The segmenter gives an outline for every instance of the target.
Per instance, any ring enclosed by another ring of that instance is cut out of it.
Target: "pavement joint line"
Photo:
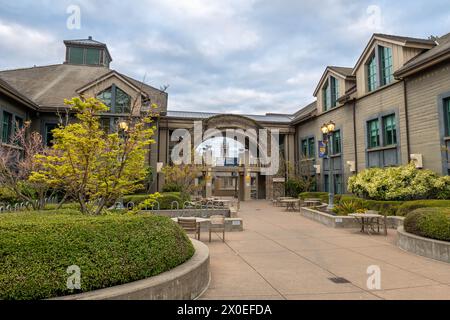
[[[270,239],[287,250],[301,258],[307,261],[323,270],[332,275],[336,277],[341,277],[341,276],[325,268],[319,264],[296,252],[288,248],[280,243],[274,239]],[[373,292],[365,289],[352,282],[350,282],[351,285],[369,294],[375,295],[376,296]],[[382,299],[384,299],[384,298],[377,296],[378,297]],[[263,236],[265,235],[260,234]]]
[[[273,289],[285,300],[287,300],[284,295],[267,280],[264,276],[249,263],[246,259],[241,256],[239,252],[235,250],[230,246],[229,246],[227,242],[224,242],[226,246],[230,248],[236,255],[237,256],[246,264],[258,274],[269,286]]]
[[[410,270],[394,264],[388,261],[381,258],[376,258],[376,260],[378,260],[387,264],[391,266],[399,269],[403,271],[411,273],[415,275],[426,279],[433,282],[436,282],[436,284],[432,284],[423,286],[418,286],[421,287],[432,286],[437,284],[446,285],[448,285],[447,284],[434,279],[430,278],[425,275],[421,274],[416,271],[412,271]],[[356,251],[351,248],[347,248],[354,253],[361,254],[362,256],[369,257],[369,258],[374,259],[366,254]],[[409,288],[411,287],[405,287],[401,288],[396,288],[398,289],[402,289]]]
[[[424,287],[439,284],[443,285],[447,285],[449,284],[436,280],[432,279],[426,276],[402,267],[394,264],[381,258],[374,258],[366,254],[356,251],[352,248],[344,247],[326,240],[326,239],[323,240],[319,238],[320,240],[336,246],[341,249],[346,249],[356,254],[359,254],[365,257],[383,262],[391,266],[399,269],[403,271],[411,273],[415,275],[436,283],[437,284],[433,284],[424,286]],[[370,239],[377,242],[382,243],[382,245],[390,245],[383,242],[379,241],[376,239]],[[310,260],[303,256],[298,252],[299,257],[300,256],[308,260],[309,262]],[[280,245],[283,246],[279,242],[273,239],[270,239],[276,242]],[[397,289],[401,289],[410,288],[408,287],[403,287],[399,288],[395,288]],[[357,247],[360,248],[367,248],[372,246],[368,246],[366,247]],[[296,254],[297,254],[297,251],[292,251]],[[287,249],[291,251],[290,249],[286,248]],[[313,264],[314,262],[311,261]],[[330,272],[329,270],[326,271]],[[370,233],[369,236],[371,236]]]
[[[243,257],[241,256],[239,252],[235,250],[226,243],[225,243],[231,250],[235,252],[238,257],[243,261],[251,268],[271,287],[285,300],[287,300],[285,296],[276,288],[255,268]]]

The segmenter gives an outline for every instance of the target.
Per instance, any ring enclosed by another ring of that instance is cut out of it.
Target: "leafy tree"
[[[194,164],[181,164],[179,165],[167,166],[163,167],[162,171],[164,174],[166,184],[171,191],[179,191],[182,195],[191,195],[198,191],[202,189],[203,185],[199,182],[196,186],[195,179],[201,175],[201,168]]]
[[[39,155],[35,158],[42,168],[33,172],[31,180],[44,182],[51,186],[58,186],[64,188],[67,196],[78,201],[83,213],[100,214],[106,206],[113,203],[122,196],[143,188],[143,183],[149,170],[145,165],[145,156],[148,151],[146,147],[153,142],[154,127],[150,126],[154,114],[151,110],[143,115],[135,111],[134,105],[127,119],[119,124],[120,132],[107,133],[102,129],[99,120],[99,114],[107,111],[108,107],[95,98],[82,99],[77,97],[64,101],[75,114],[77,121],[60,127],[53,130],[54,143],[48,155]]]
[[[34,161],[36,155],[40,154],[43,155],[47,154],[48,150],[43,143],[42,137],[39,133],[35,132],[28,133],[30,128],[31,122],[25,122],[23,126],[15,131],[12,135],[9,144],[0,146],[0,185],[16,198],[25,202],[29,202],[33,209],[43,209],[45,205],[45,198],[49,190],[49,185],[40,181],[28,180],[33,171],[41,169],[41,164]]]

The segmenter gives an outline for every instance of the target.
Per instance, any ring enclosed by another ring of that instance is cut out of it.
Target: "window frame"
[[[367,134],[366,132],[367,138],[367,143],[368,149],[372,149],[377,148],[381,146],[381,142],[380,125],[380,121],[379,117],[375,118],[367,121]],[[376,130],[376,146],[372,144],[372,138],[375,137],[371,134]],[[377,129],[372,128],[371,124],[373,123],[376,124]]]
[[[371,54],[367,60],[366,65],[366,76],[367,90],[368,92],[372,92],[378,88],[378,64],[376,50],[374,50]]]
[[[300,139],[301,149],[301,155],[303,160],[314,159],[315,159],[315,148],[316,146],[315,141],[315,137],[313,136],[308,136]],[[306,150],[306,153],[303,152]]]
[[[132,96],[128,94],[125,90],[121,89],[120,87],[113,83],[111,86],[101,91],[97,94],[96,93],[96,98],[98,99],[104,103],[110,108],[107,112],[107,113],[120,114],[129,114],[132,110],[131,111],[132,103]],[[128,109],[125,113],[125,109],[122,109],[118,110],[117,98],[117,94],[118,90],[119,90],[125,94],[129,99],[129,104]],[[109,89],[111,92],[111,104],[110,106],[103,101],[99,96],[105,92],[107,92]]]
[[[394,113],[382,117],[383,138],[383,147],[393,146],[397,144],[397,121],[396,116]],[[387,123],[389,119],[393,119],[392,121],[390,131],[389,129]],[[391,137],[392,141],[388,141],[389,137]]]
[[[334,131],[330,138],[330,154],[331,156],[338,155],[342,153],[342,138],[341,131],[342,130],[338,129]],[[339,139],[338,140],[339,142],[337,146],[336,144],[336,137],[337,135]],[[335,147],[338,146],[338,148]]]
[[[393,80],[393,63],[392,48],[390,47],[378,45],[379,58],[380,80],[380,87],[390,84]],[[389,74],[387,75],[385,70],[389,70]],[[390,53],[389,54],[386,58],[386,51]]]
[[[1,141],[6,144],[11,144],[11,139],[13,123],[13,117],[14,117],[13,113],[9,112],[10,111],[3,110],[2,115],[2,137]],[[8,123],[7,121],[5,124],[5,119],[5,115],[8,115],[9,117]],[[6,126],[7,130],[6,137],[5,136],[5,125],[6,123],[7,127]]]

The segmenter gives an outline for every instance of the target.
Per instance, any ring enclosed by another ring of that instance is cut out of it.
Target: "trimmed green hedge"
[[[400,205],[397,211],[397,215],[401,216],[405,216],[409,213],[416,209],[420,208],[435,207],[449,207],[450,209],[450,200],[418,200],[414,201],[407,201]]]
[[[44,211],[32,213],[23,212],[0,215],[0,299],[41,299],[98,289],[122,284],[153,276],[173,268],[188,260],[194,254],[194,248],[183,230],[169,218],[151,215],[123,215],[85,216],[74,210],[67,209],[58,212]],[[81,290],[69,290],[66,286],[68,275],[65,270],[72,265],[78,265],[81,270]]]
[[[404,223],[404,228],[407,232],[421,236],[438,240],[450,241],[450,208],[419,208],[409,213],[406,217]]]
[[[179,208],[182,208],[183,203],[190,200],[189,196],[183,195],[179,192],[164,192],[160,193],[161,197],[159,201],[161,210],[168,210],[172,208],[171,203],[176,200],[179,204]],[[139,194],[135,195],[130,195],[123,197],[124,206],[133,201],[136,207],[138,205],[150,196],[147,194]]]

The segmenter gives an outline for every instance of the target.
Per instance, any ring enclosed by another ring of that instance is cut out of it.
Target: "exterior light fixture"
[[[125,132],[127,132],[129,128],[128,123],[126,121],[123,121],[119,122],[119,128]]]
[[[329,189],[329,203],[327,208],[330,212],[334,207],[334,186],[333,165],[331,164],[330,149],[330,137],[331,139],[335,130],[335,124],[332,120],[327,123],[322,125],[321,130],[324,135],[325,135],[326,141],[322,141],[327,145],[327,154],[326,158],[328,162],[329,174],[328,183],[329,181],[328,191]]]

